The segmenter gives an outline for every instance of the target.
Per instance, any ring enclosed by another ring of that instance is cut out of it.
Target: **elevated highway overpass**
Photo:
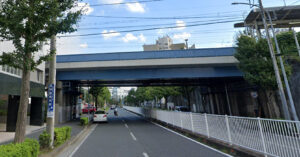
[[[198,84],[207,84],[218,81],[237,79],[242,79],[242,72],[237,68],[238,60],[233,56],[236,48],[231,47],[227,48],[194,49],[186,50],[151,51],[132,52],[112,53],[78,54],[80,55],[57,55],[57,80],[62,81],[72,81],[82,85],[95,84],[99,84],[109,86],[136,86],[159,85],[165,85]]]

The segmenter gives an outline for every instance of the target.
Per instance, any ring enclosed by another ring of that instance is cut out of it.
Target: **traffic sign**
[[[55,101],[54,99],[55,89],[55,85],[53,84],[49,84],[48,89],[48,104],[47,117],[49,118],[53,118],[54,116],[54,105]]]

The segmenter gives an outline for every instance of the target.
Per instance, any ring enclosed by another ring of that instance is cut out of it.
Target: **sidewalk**
[[[43,126],[27,126],[26,133],[26,138],[38,139],[40,134],[46,129],[46,124]],[[81,126],[79,121],[78,120],[76,121],[72,121],[61,124],[56,125],[55,127],[71,126],[72,128],[71,137],[75,136],[81,132],[84,128],[85,127]],[[3,144],[7,144],[12,142],[14,138],[15,133],[5,132],[0,132],[0,145]]]

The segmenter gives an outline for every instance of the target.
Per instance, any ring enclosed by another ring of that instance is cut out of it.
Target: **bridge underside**
[[[57,71],[57,80],[62,81],[70,81],[81,86],[95,85],[104,86],[151,86],[174,85],[208,85],[218,83],[230,82],[235,81],[242,80],[242,73],[238,70],[236,66],[232,66],[200,67],[176,67],[154,68],[123,69],[92,69],[86,70],[82,69],[66,71]]]

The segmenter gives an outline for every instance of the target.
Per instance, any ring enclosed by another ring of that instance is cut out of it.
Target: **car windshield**
[[[103,111],[96,111],[95,114],[105,114],[105,112]]]

